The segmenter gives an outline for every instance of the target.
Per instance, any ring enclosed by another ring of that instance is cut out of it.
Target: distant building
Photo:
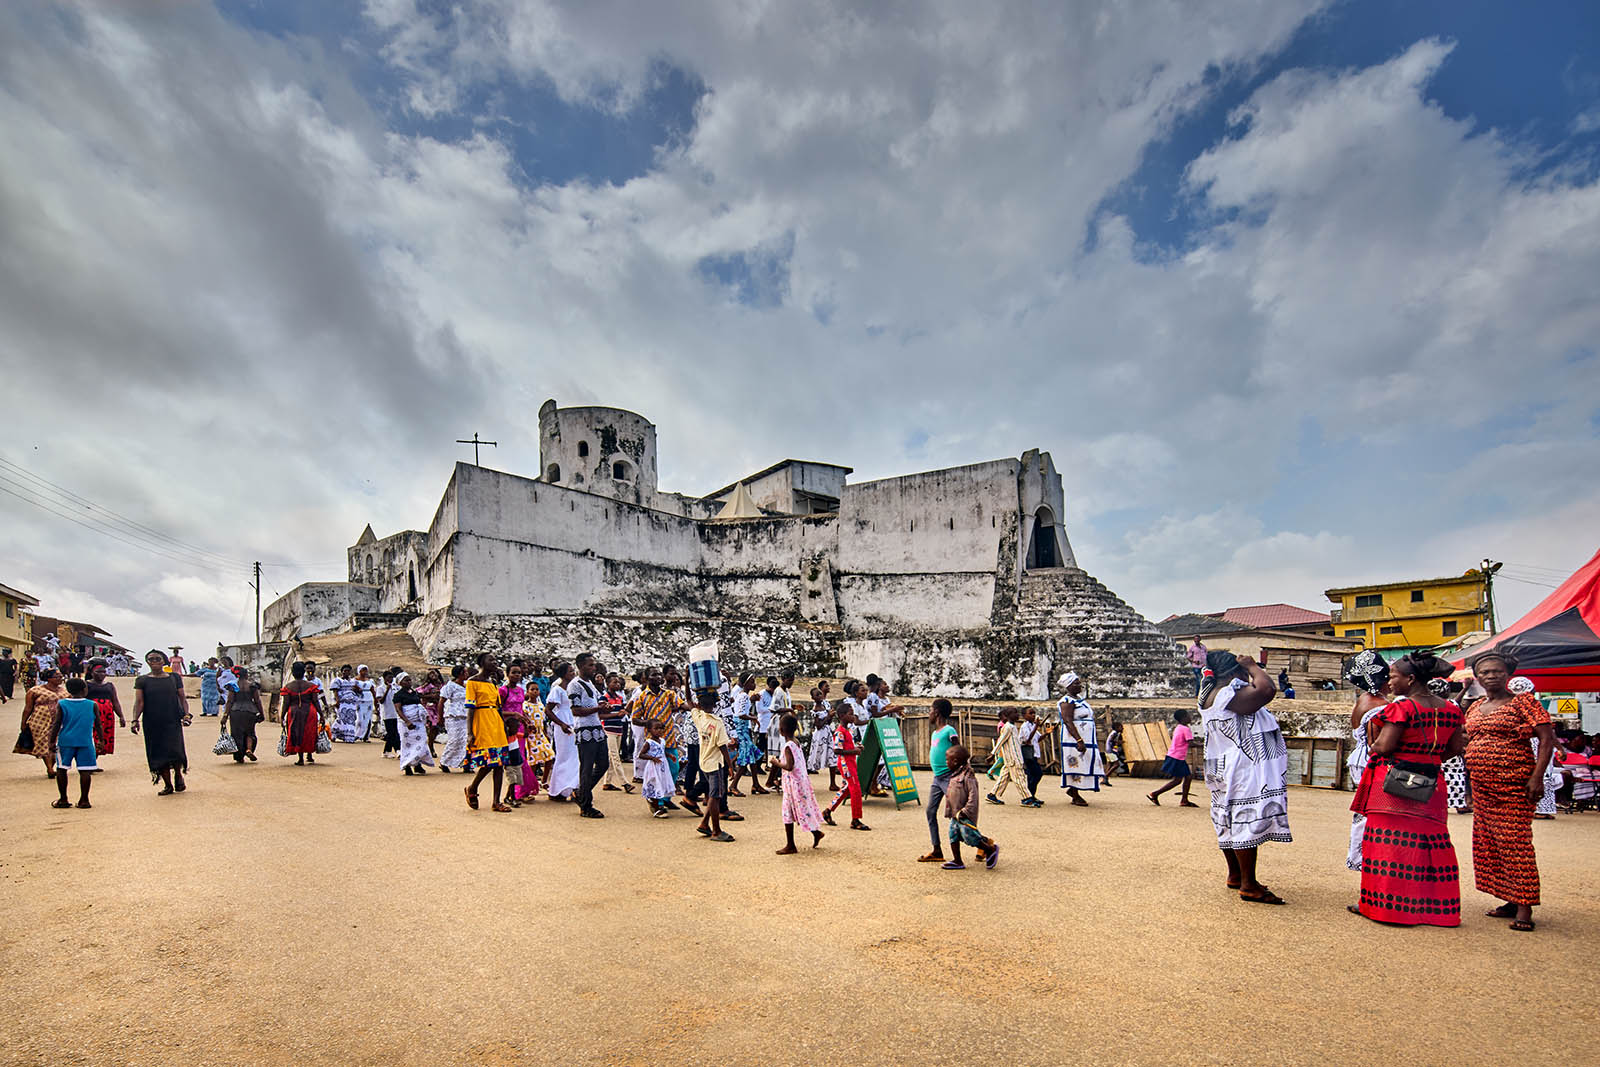
[[[1280,603],[1232,608],[1222,612],[1174,615],[1156,624],[1184,650],[1196,636],[1211,651],[1227,651],[1253,657],[1275,678],[1279,670],[1287,670],[1292,684],[1301,693],[1317,690],[1330,681],[1342,687],[1344,661],[1361,648],[1360,640],[1335,636],[1330,615]]]
[[[104,656],[129,650],[110,639],[110,633],[92,624],[60,619],[33,614],[31,621],[30,647],[37,650],[47,649],[46,635],[54,633],[63,644],[78,648],[84,657]]]
[[[539,460],[535,478],[457,463],[427,528],[377,536],[368,526],[348,549],[345,580],[300,585],[264,609],[264,633],[274,642],[374,624],[405,626],[430,663],[462,662],[485,650],[551,661],[590,648],[609,664],[627,668],[672,661],[705,637],[717,638],[725,666],[769,671],[786,665],[804,675],[881,674],[899,694],[1044,700],[1062,673],[1075,670],[1097,696],[1167,697],[1182,692],[1189,674],[1165,635],[1079,567],[1064,527],[1064,484],[1048,452],[1029,450],[1018,456],[867,482],[850,482],[850,466],[788,458],[700,497],[659,488],[656,427],[637,412],[594,406],[560,408],[552,399],[539,411]]]
[[[38,599],[18,590],[0,583],[0,606],[4,606],[0,618],[0,646],[10,647],[18,657],[25,655],[32,647],[31,615],[27,609],[39,605]]]
[[[1365,647],[1384,651],[1390,657],[1413,650],[1432,648],[1489,627],[1487,581],[1483,572],[1473,569],[1460,576],[1333,588],[1324,594],[1339,607],[1334,614],[1334,627],[1339,637],[1360,639]]]

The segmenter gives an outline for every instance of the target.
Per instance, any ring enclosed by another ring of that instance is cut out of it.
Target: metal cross
[[[457,439],[456,443],[467,444],[472,444],[474,447],[474,466],[481,466],[479,459],[479,446],[486,445],[493,447],[497,447],[497,442],[480,440],[478,433],[475,431],[473,436],[470,440],[464,439]]]

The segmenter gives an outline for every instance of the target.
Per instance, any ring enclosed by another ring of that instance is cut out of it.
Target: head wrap
[[[408,684],[413,680],[407,671],[401,671],[396,675],[395,680],[396,684]]]
[[[1077,672],[1069,670],[1058,678],[1058,685],[1064,689],[1081,680]]]
[[[1374,650],[1368,649],[1353,656],[1345,672],[1345,677],[1353,686],[1371,695],[1376,695],[1388,678],[1389,666],[1382,656]]]
[[[368,665],[363,664],[359,664],[356,669],[357,673],[364,671],[369,671]]]
[[[1436,696],[1443,698],[1449,698],[1451,682],[1447,677],[1435,677],[1427,680],[1426,687]]]
[[[1535,686],[1527,677],[1515,677],[1510,680],[1508,687],[1509,691],[1515,694],[1535,693]]]
[[[1239,661],[1233,653],[1223,650],[1207,652],[1205,674],[1223,680],[1231,678],[1237,671],[1239,667]]]
[[[1505,666],[1508,673],[1515,673],[1518,662],[1517,657],[1512,653],[1495,648],[1480,653],[1467,659],[1467,666],[1475,670],[1479,662],[1488,659],[1499,659]]]

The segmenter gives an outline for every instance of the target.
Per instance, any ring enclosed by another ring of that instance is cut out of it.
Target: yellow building
[[[1340,607],[1333,612],[1336,636],[1361,639],[1365,647],[1398,653],[1434,647],[1472,632],[1489,628],[1488,585],[1484,572],[1474,569],[1459,577],[1441,578],[1328,589],[1324,594]]]
[[[14,654],[20,658],[31,650],[33,643],[28,609],[39,604],[38,600],[16,589],[0,584],[0,645],[12,648]]]

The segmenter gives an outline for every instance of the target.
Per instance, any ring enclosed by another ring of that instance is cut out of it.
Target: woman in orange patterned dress
[[[1540,888],[1532,837],[1534,806],[1544,793],[1544,775],[1553,753],[1554,737],[1550,719],[1541,702],[1530,693],[1512,694],[1508,687],[1517,660],[1508,654],[1489,650],[1471,661],[1472,670],[1487,694],[1470,707],[1465,722],[1468,738],[1466,758],[1473,787],[1473,858],[1476,889],[1507,902],[1489,913],[1491,917],[1512,918],[1511,930],[1533,931],[1532,908],[1540,902]],[[1528,742],[1537,737],[1537,753]]]

